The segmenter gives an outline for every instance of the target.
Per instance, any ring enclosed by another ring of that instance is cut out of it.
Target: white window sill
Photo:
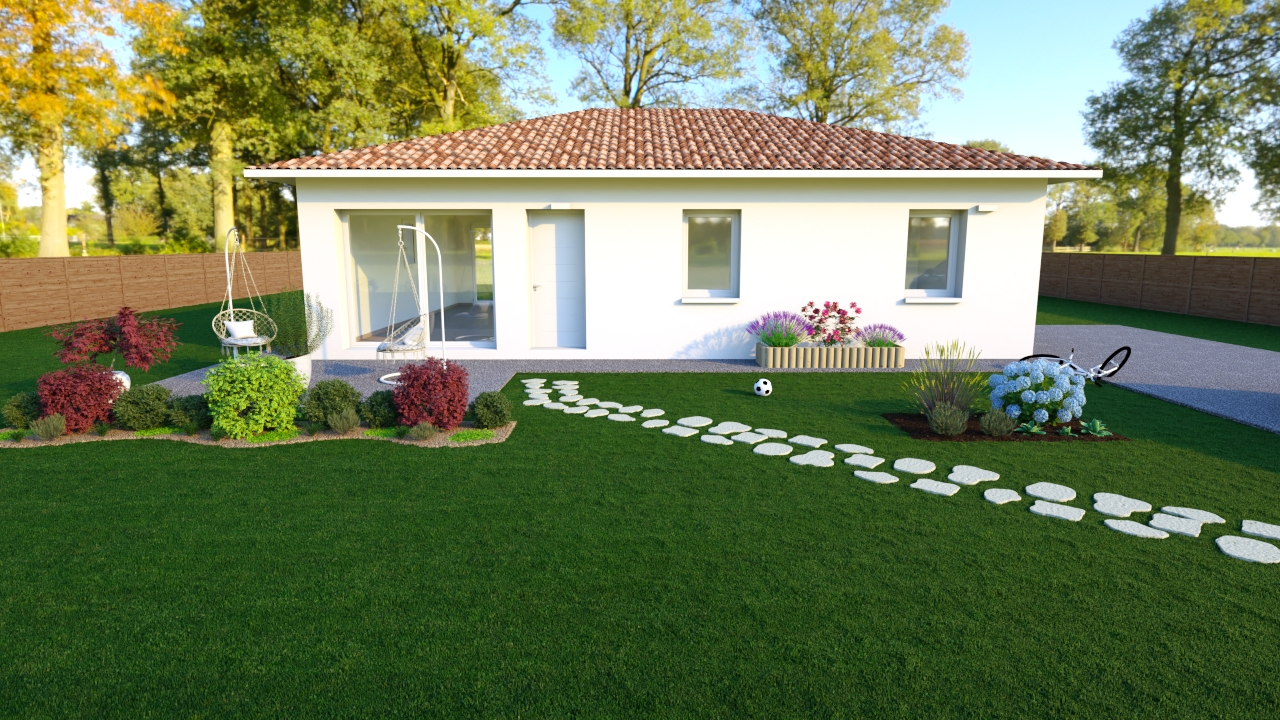
[[[950,297],[934,296],[932,297],[908,297],[904,299],[905,304],[942,305],[958,304],[962,301],[960,297]]]
[[[740,302],[740,298],[716,297],[683,297],[680,304],[736,304]]]

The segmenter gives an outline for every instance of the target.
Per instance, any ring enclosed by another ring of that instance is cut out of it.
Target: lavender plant
[[[883,323],[876,323],[856,330],[855,339],[862,342],[865,347],[892,347],[900,345],[906,340],[905,335],[893,326]]]
[[[777,311],[764,314],[747,325],[746,331],[764,345],[774,347],[791,347],[810,337],[813,332],[813,326],[803,316],[787,311]]]

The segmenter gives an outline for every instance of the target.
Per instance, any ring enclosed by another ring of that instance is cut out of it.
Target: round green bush
[[[474,402],[472,410],[477,425],[481,428],[495,428],[506,424],[511,421],[512,411],[512,404],[506,396],[499,392],[490,391],[481,393]]]
[[[950,403],[940,403],[934,407],[932,411],[927,413],[930,429],[935,433],[945,436],[953,436],[962,434],[967,430],[970,413]]]
[[[118,424],[131,430],[147,430],[168,426],[170,421],[169,403],[171,394],[168,389],[159,385],[149,384],[134,387],[120,395],[116,400],[112,409],[113,417]]]
[[[993,410],[982,415],[980,419],[980,426],[982,431],[987,435],[995,437],[1000,437],[1012,434],[1018,425],[1018,421],[1010,417],[1002,411],[997,410]]]
[[[358,406],[358,411],[361,419],[372,428],[385,428],[397,425],[398,419],[397,411],[394,403],[392,390],[381,390],[373,393]]]
[[[3,417],[5,425],[17,429],[27,429],[32,422],[40,418],[41,414],[41,406],[38,394],[34,392],[19,392],[10,398],[3,408]]]
[[[170,415],[170,423],[175,427],[182,428],[192,431],[209,429],[212,424],[212,419],[207,398],[202,395],[191,395],[172,398],[169,405]]]
[[[267,430],[292,429],[295,423],[299,399],[305,390],[304,383],[291,362],[275,356],[259,353],[246,353],[239,358],[225,360],[206,374],[204,382],[208,390],[206,394],[212,417],[212,429],[220,435],[235,439],[246,439]]]
[[[302,403],[302,409],[304,417],[321,429],[328,426],[327,418],[331,415],[339,414],[348,409],[355,412],[362,399],[358,391],[348,383],[342,380],[334,379],[319,382],[307,392]]]

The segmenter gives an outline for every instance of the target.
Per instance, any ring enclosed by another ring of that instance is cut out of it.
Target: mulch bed
[[[465,421],[452,431],[442,432],[427,440],[419,441],[397,438],[372,437],[363,435],[368,428],[361,427],[343,435],[329,429],[312,435],[302,432],[297,436],[289,439],[266,442],[252,442],[230,439],[214,440],[209,431],[203,431],[195,435],[176,434],[140,436],[131,431],[115,429],[110,430],[104,435],[90,432],[67,435],[48,441],[36,439],[29,436],[17,441],[0,441],[0,449],[43,447],[92,442],[126,440],[163,440],[229,448],[260,448],[280,445],[332,440],[356,440],[381,441],[426,448],[451,447],[464,447],[500,443],[509,438],[516,425],[514,421],[494,429],[494,436],[490,438],[460,442],[453,442],[448,439],[457,432],[476,427],[469,421]]]
[[[1065,436],[1057,434],[1060,426],[1045,427],[1046,435],[1037,435],[1014,433],[1007,436],[995,437],[984,434],[981,429],[979,419],[976,415],[970,419],[968,429],[962,434],[955,436],[945,436],[934,434],[929,427],[927,418],[923,414],[895,413],[886,413],[881,416],[914,439],[943,442],[1094,442],[1128,441],[1129,438],[1116,434],[1104,437],[1080,434],[1080,420],[1074,420],[1069,424],[1076,436]]]

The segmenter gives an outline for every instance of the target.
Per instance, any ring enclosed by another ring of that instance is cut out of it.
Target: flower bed
[[[1043,434],[1012,433],[1002,436],[990,436],[983,433],[980,426],[980,417],[974,417],[969,420],[968,427],[964,433],[952,436],[939,435],[931,430],[928,419],[925,415],[918,413],[886,413],[881,416],[914,439],[941,442],[1008,442],[1095,442],[1128,441],[1129,438],[1116,434],[1100,436],[1081,433],[1081,422],[1077,420],[1061,425],[1072,429],[1073,435],[1060,435],[1057,430]]]
[[[374,432],[364,427],[342,434],[327,429],[310,436],[301,428],[264,434],[281,439],[263,439],[263,434],[240,441],[228,438],[214,439],[209,431],[187,434],[170,429],[166,432],[151,430],[141,432],[113,429],[101,434],[92,432],[61,436],[52,440],[39,440],[24,430],[0,429],[0,449],[45,447],[88,442],[130,440],[167,440],[230,448],[255,448],[327,440],[373,440],[427,448],[472,446],[505,442],[517,424],[513,421],[491,430],[477,429],[471,422],[464,422],[458,426],[461,432],[452,434],[440,433],[427,440],[416,441],[402,437],[393,432]],[[462,438],[456,441],[451,438],[461,434]]]
[[[905,350],[901,346],[885,347],[862,347],[802,345],[790,347],[771,347],[757,342],[756,349],[756,362],[762,368],[845,368],[850,369],[891,368],[903,368],[905,364]]]

